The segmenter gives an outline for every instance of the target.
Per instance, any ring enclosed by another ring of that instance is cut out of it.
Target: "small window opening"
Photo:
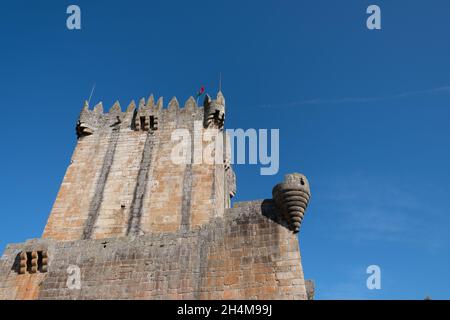
[[[145,116],[141,116],[140,119],[140,124],[141,130],[145,130]]]
[[[47,251],[27,251],[29,252],[22,251],[18,256],[18,267],[17,272],[20,274],[24,274],[28,273],[33,274],[39,272],[43,273],[47,272],[48,266],[47,267],[48,261]]]
[[[150,128],[154,130],[155,128],[156,130],[155,125],[155,118],[154,116],[150,116]]]
[[[32,265],[31,267],[32,256],[32,252],[28,252],[26,253],[27,259],[27,265],[26,270],[29,274],[31,271],[31,269]]]

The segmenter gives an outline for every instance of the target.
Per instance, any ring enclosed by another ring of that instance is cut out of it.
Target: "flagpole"
[[[204,87],[203,85],[197,93],[196,96],[196,101],[198,107],[198,105],[199,98],[202,94],[203,96],[204,91]]]
[[[96,84],[94,83],[88,100],[88,105],[90,105],[90,101],[92,97],[93,93],[95,89]]]

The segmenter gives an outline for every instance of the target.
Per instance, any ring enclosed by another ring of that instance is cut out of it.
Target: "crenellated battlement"
[[[117,101],[112,105],[108,112],[104,112],[103,104],[100,102],[91,110],[88,102],[86,100],[77,122],[76,130],[78,138],[99,132],[110,131],[116,128],[127,128],[137,131],[154,131],[158,130],[160,124],[163,119],[172,119],[174,115],[181,114],[193,115],[202,114],[204,128],[215,127],[222,129],[224,125],[225,115],[225,98],[220,90],[216,99],[211,99],[210,95],[205,96],[203,106],[199,106],[196,101],[192,96],[186,100],[182,108],[174,96],[164,108],[163,97],[159,97],[156,102],[153,94],[150,95],[148,99],[141,98],[137,109],[134,100],[130,102],[126,110],[122,111],[119,101]]]
[[[103,105],[101,101],[91,110],[89,109],[89,105],[87,101],[86,101],[80,114],[79,118],[77,122],[76,131],[78,137],[90,135],[96,132],[105,128],[111,128],[116,127],[123,122],[122,121],[124,114],[121,110],[120,104],[117,100],[110,109],[108,113],[103,113]]]
[[[156,104],[155,103],[153,93],[146,103],[144,98],[141,99],[139,103],[139,107],[136,112],[134,118],[133,124],[136,131],[141,131],[158,130],[158,123],[159,115],[162,111],[163,107],[163,99],[161,96],[158,100]]]

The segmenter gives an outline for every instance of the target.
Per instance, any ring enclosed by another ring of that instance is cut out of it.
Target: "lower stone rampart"
[[[57,241],[50,239],[38,239],[8,246],[0,261],[0,299],[307,299],[307,295],[303,273],[297,236],[280,220],[272,200],[239,203],[225,211],[225,215],[193,230],[128,237],[94,240]],[[35,273],[28,262],[23,262],[20,257],[22,252],[48,255],[48,266],[43,270],[40,265]]]

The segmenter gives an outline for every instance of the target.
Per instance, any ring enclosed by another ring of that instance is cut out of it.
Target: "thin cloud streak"
[[[308,105],[331,104],[356,103],[367,103],[384,101],[388,100],[405,98],[413,96],[422,95],[444,93],[450,93],[450,86],[443,86],[439,87],[430,89],[415,91],[411,91],[387,96],[373,97],[348,97],[329,99],[315,98],[317,99],[304,100],[286,103],[284,104],[267,104],[258,106],[261,108],[269,108],[288,107],[303,106]]]
[[[344,177],[337,179],[328,179],[326,189],[321,190],[321,199],[320,210],[340,217],[337,223],[333,222],[333,235],[339,239],[351,239],[356,242],[369,241],[397,242],[414,244],[432,250],[442,250],[447,247],[447,238],[442,223],[445,212],[432,204],[429,200],[424,200],[420,195],[424,193],[429,194],[435,192],[428,190],[415,191],[411,186],[397,185],[385,180],[381,181],[368,177]]]

